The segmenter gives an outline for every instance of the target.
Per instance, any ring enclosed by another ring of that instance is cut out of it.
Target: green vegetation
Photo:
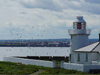
[[[100,74],[90,74],[78,71],[74,70],[69,70],[57,68],[54,69],[52,68],[40,66],[30,65],[26,65],[19,63],[5,62],[0,62],[0,75],[2,74],[7,75],[28,75],[33,74],[37,72],[39,73],[40,69],[42,71],[44,71],[38,75],[71,75],[69,74],[74,75],[100,75]]]
[[[42,66],[28,65],[26,65],[19,63],[5,62],[0,62],[0,74],[4,74],[17,75],[22,75],[22,74],[26,75],[34,73],[40,70],[43,70],[50,69]]]
[[[71,74],[75,75],[79,75],[88,74],[86,73],[74,70],[70,70],[60,69],[48,69],[43,72],[38,75],[63,75],[70,74],[73,75]]]

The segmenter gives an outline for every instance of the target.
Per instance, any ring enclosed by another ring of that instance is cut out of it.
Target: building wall
[[[100,62],[100,55],[99,53],[97,57],[98,59]]]
[[[75,58],[74,56],[75,60],[74,58],[75,62],[75,63],[82,64],[91,64],[92,63],[92,53],[84,53],[77,52],[76,54],[75,52]],[[80,57],[80,61],[78,61],[78,53],[79,53]],[[88,57],[86,59],[86,54],[87,54]],[[94,60],[95,58],[96,57],[93,58]]]
[[[74,59],[75,63],[82,64],[92,64],[92,61],[96,61],[100,60],[100,55],[97,53],[82,53],[78,52],[76,53],[75,54]],[[80,54],[80,61],[78,61],[78,53]],[[88,55],[88,59],[87,57],[88,61],[87,62],[86,58],[86,54]]]
[[[81,48],[88,45],[89,44],[88,35],[72,35],[71,38],[71,63],[75,63],[74,59],[75,55],[74,49],[75,50]]]
[[[71,38],[71,50],[73,51],[77,49],[81,48],[88,45],[89,44],[88,35],[72,35]]]
[[[20,58],[8,57],[4,57],[3,59],[4,61],[15,62],[17,63],[20,62],[23,64],[29,65],[28,64],[40,66],[50,67],[54,68],[55,66],[55,60],[54,62],[50,61],[37,60],[27,59]]]
[[[99,60],[98,56],[99,58],[99,54],[97,53],[92,53],[92,61],[98,61]]]
[[[86,60],[85,55],[84,53],[80,53],[75,53],[75,57],[73,58],[76,58],[75,63],[84,64]],[[80,59],[78,58],[78,54],[80,55]]]

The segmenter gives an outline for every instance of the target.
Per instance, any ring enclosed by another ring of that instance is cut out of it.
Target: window
[[[77,29],[81,29],[81,25],[77,25]]]
[[[82,29],[86,29],[86,23],[82,23]]]
[[[80,53],[78,53],[78,61],[80,61]]]
[[[71,60],[71,53],[70,55],[70,62]]]
[[[81,29],[81,23],[77,23],[77,29]]]
[[[88,54],[86,52],[86,62],[88,62]]]
[[[73,29],[77,29],[77,23],[75,21],[73,24]]]

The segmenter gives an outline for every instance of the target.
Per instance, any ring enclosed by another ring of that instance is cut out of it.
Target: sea
[[[66,57],[69,56],[70,52],[70,47],[0,47],[0,61],[3,61],[3,57],[10,57],[15,56],[19,57],[34,56],[62,56]],[[43,40],[39,39],[37,40],[23,40],[24,41],[56,41],[54,40],[59,41],[68,41],[71,39],[48,39],[44,40],[43,38]],[[22,38],[21,40],[0,40],[0,42],[11,41],[18,41],[16,42],[22,41]],[[98,39],[89,39],[90,42],[94,42],[98,41]]]

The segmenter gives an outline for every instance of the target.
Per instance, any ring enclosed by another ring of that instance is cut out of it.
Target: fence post
[[[64,61],[61,61],[61,68],[65,68],[64,67],[63,64],[64,66]]]
[[[53,60],[53,68],[56,68],[56,62],[57,61]]]

